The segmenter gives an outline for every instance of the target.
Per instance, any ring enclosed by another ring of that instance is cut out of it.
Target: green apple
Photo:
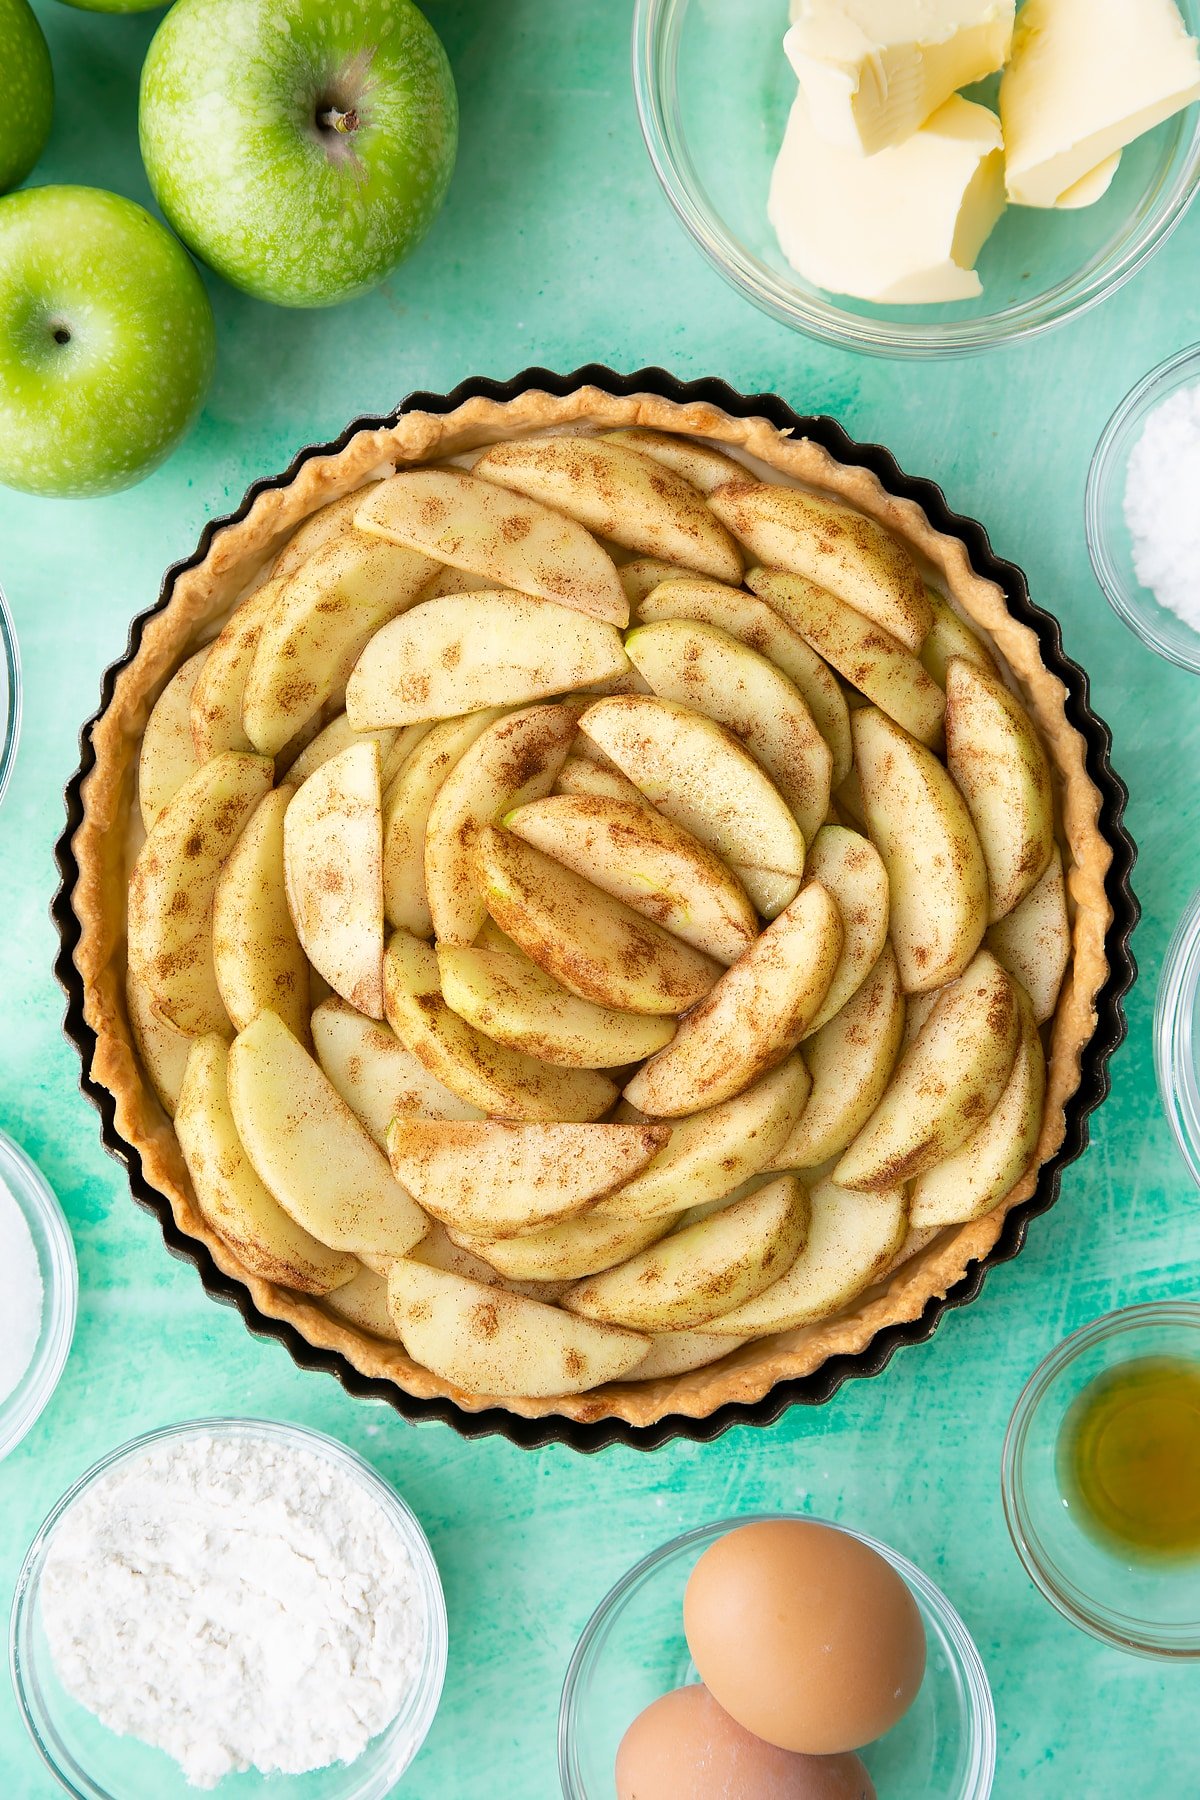
[[[39,158],[50,129],[54,94],[52,67],[44,34],[27,0],[0,0],[0,194],[22,182]]]
[[[212,309],[198,273],[183,247],[142,208],[121,196],[85,187],[49,186],[21,190],[0,201],[0,481],[31,493],[90,496],[133,484],[164,458],[193,421],[206,392],[216,356]]]
[[[139,123],[142,157],[159,206],[186,243],[227,280],[260,298],[288,306],[320,306],[343,300],[376,285],[423,236],[440,207],[452,172],[457,144],[457,98],[442,42],[409,0],[179,0],[157,28],[142,71]]]

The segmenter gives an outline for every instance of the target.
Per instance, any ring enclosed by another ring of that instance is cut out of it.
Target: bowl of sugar
[[[71,1234],[56,1198],[39,1170],[12,1139],[0,1130],[0,1461],[12,1450],[29,1431],[51,1397],[66,1362],[74,1330],[78,1290],[78,1275]]]
[[[1184,668],[1200,673],[1200,445],[1200,345],[1192,345],[1150,372],[1122,401],[1101,436],[1089,472],[1084,506],[1087,541],[1095,575],[1116,614],[1156,653]]]

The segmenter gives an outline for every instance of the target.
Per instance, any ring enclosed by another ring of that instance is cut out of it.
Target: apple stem
[[[344,111],[335,106],[331,106],[318,113],[317,124],[323,130],[346,134],[356,131],[360,123],[358,112],[354,108]]]

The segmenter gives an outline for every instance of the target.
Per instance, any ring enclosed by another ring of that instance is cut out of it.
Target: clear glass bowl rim
[[[7,715],[0,741],[0,801],[2,801],[14,766],[20,734],[23,694],[19,649],[14,622],[2,588],[0,588],[0,678],[7,687]]]
[[[1004,1513],[1012,1543],[1027,1574],[1048,1602],[1074,1625],[1112,1647],[1152,1659],[1186,1661],[1200,1659],[1200,1621],[1190,1626],[1147,1628],[1147,1623],[1098,1605],[1058,1569],[1044,1547],[1030,1515],[1023,1471],[1023,1455],[1036,1410],[1059,1378],[1086,1352],[1098,1344],[1154,1325],[1200,1334],[1200,1304],[1183,1301],[1150,1302],[1111,1311],[1077,1329],[1051,1350],[1034,1371],[1019,1395],[1006,1431],[1001,1460],[1001,1492]]]
[[[960,1800],[989,1800],[995,1771],[997,1748],[995,1712],[985,1667],[966,1625],[943,1591],[914,1563],[880,1540],[837,1521],[806,1513],[784,1511],[747,1513],[694,1527],[654,1549],[631,1567],[608,1592],[589,1617],[570,1660],[561,1692],[558,1728],[559,1779],[564,1800],[593,1800],[576,1781],[573,1765],[576,1714],[584,1667],[596,1638],[634,1590],[666,1560],[692,1547],[710,1542],[743,1525],[784,1520],[823,1525],[846,1534],[879,1554],[892,1566],[944,1628],[956,1652],[968,1698],[969,1722],[974,1734],[972,1765]]]
[[[1105,523],[1104,501],[1111,478],[1120,473],[1115,465],[1128,427],[1143,410],[1151,411],[1154,398],[1176,385],[1175,377],[1191,364],[1200,380],[1200,344],[1191,344],[1152,368],[1124,397],[1104,427],[1089,466],[1085,494],[1085,533],[1093,572],[1113,611],[1154,653],[1191,672],[1200,673],[1200,633],[1194,633],[1194,651],[1159,631],[1156,618],[1143,606],[1138,593],[1131,592],[1112,549]]]
[[[710,205],[686,153],[677,154],[672,141],[683,142],[679,128],[673,53],[674,27],[693,0],[635,0],[632,39],[634,90],[640,125],[650,158],[666,197],[693,241],[718,272],[755,305],[779,321],[835,347],[880,356],[917,359],[978,353],[998,345],[1035,338],[1100,304],[1127,283],[1174,232],[1200,186],[1200,108],[1194,120],[1186,159],[1141,228],[1117,259],[1066,278],[1043,295],[992,316],[926,325],[852,314],[831,301],[802,294],[786,278],[739,245]]]
[[[0,1462],[6,1457],[29,1432],[51,1398],[60,1379],[70,1351],[76,1321],[79,1281],[73,1240],[64,1213],[48,1181],[26,1152],[5,1132],[0,1129],[0,1171],[21,1211],[35,1215],[49,1250],[49,1278],[45,1285],[42,1323],[32,1361],[15,1389],[0,1405]]]
[[[113,1468],[159,1443],[199,1433],[270,1436],[341,1464],[382,1507],[405,1540],[425,1600],[429,1625],[429,1655],[410,1693],[410,1701],[388,1731],[403,1721],[406,1730],[385,1762],[345,1789],[339,1800],[386,1800],[428,1734],[440,1701],[448,1657],[448,1624],[440,1573],[422,1525],[398,1491],[359,1454],[335,1438],[310,1427],[246,1415],[195,1418],[146,1432],[113,1449],[78,1478],[55,1504],[36,1533],[17,1578],[11,1614],[9,1652],[10,1674],[20,1716],[42,1761],[73,1800],[121,1800],[79,1769],[83,1787],[60,1765],[50,1744],[59,1736],[42,1709],[33,1704],[25,1675],[34,1606],[52,1533],[70,1506]],[[273,1777],[273,1790],[286,1797],[289,1777]],[[345,1772],[349,1783],[358,1764],[349,1764]]]
[[[1191,1051],[1191,1032],[1200,977],[1200,889],[1189,902],[1173,934],[1165,956],[1156,996],[1153,1027],[1156,1071],[1161,1101],[1181,1152],[1194,1181],[1200,1186],[1200,1081]]]

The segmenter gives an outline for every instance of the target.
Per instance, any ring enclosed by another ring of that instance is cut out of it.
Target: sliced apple
[[[645,557],[634,559],[619,566],[618,574],[630,607],[635,608],[652,589],[668,579],[683,578],[689,575],[689,570],[656,558]]]
[[[472,1238],[454,1232],[454,1239],[488,1262],[509,1281],[572,1282],[617,1264],[663,1238],[674,1220],[666,1217],[631,1220],[603,1218],[593,1209],[538,1232],[492,1240]]]
[[[485,578],[489,585],[517,590],[621,627],[628,623],[628,606],[611,557],[577,521],[512,493],[510,483],[499,486],[454,468],[406,470],[380,483],[367,494],[355,517],[357,526]]]
[[[852,724],[857,766],[869,831],[888,872],[891,913],[890,929],[904,988],[909,993],[933,990],[960,975],[977,949],[987,923],[988,897],[986,866],[975,828],[958,788],[936,757],[876,708],[867,708],[853,714]]]
[[[1071,953],[1071,933],[1062,858],[1055,844],[1047,869],[1034,888],[1007,916],[990,927],[986,942],[1000,963],[1022,984],[1031,998],[1039,1025],[1053,1017]]]
[[[425,1118],[461,1121],[483,1117],[481,1110],[467,1103],[432,1075],[423,1062],[403,1046],[387,1023],[371,1020],[338,996],[323,1001],[312,1014],[311,1031],[316,1055],[328,1079],[381,1149],[386,1149],[387,1127],[398,1114],[415,1114]]]
[[[252,1165],[280,1206],[303,1228],[329,1248],[350,1252],[380,1272],[391,1258],[405,1255],[428,1230],[428,1218],[393,1177],[386,1159],[317,1064],[274,1014],[263,1013],[235,1040],[228,1056],[228,1088],[234,1123]]]
[[[806,1041],[802,1052],[813,1082],[811,1095],[788,1137],[763,1166],[782,1169],[813,1169],[842,1153],[869,1118],[885,1092],[900,1052],[906,1011],[894,954],[886,942],[877,963],[856,993],[828,1023]]]
[[[810,1193],[810,1219],[807,1241],[788,1270],[755,1298],[720,1316],[708,1326],[709,1332],[741,1338],[758,1337],[811,1324],[836,1314],[879,1278],[905,1237],[908,1210],[902,1189],[865,1193],[847,1189],[827,1179],[814,1184]]]
[[[429,1214],[464,1233],[496,1239],[542,1229],[577,1214],[642,1169],[662,1147],[670,1133],[667,1128],[650,1124],[543,1124],[490,1121],[474,1124],[431,1121],[408,1116],[394,1119],[388,1134],[388,1154],[394,1174]]]
[[[672,1215],[722,1198],[769,1165],[803,1116],[811,1085],[805,1062],[797,1052],[734,1098],[673,1122],[669,1141],[644,1171],[600,1202],[592,1217],[647,1219]],[[618,1121],[644,1117],[624,1102],[616,1114]]]
[[[532,1280],[527,1282],[512,1281],[461,1243],[456,1243],[442,1223],[435,1220],[428,1234],[410,1254],[412,1259],[428,1267],[448,1270],[487,1286],[500,1287],[554,1305],[570,1283]]]
[[[682,1019],[673,1041],[640,1069],[625,1089],[626,1100],[651,1116],[678,1117],[731,1098],[787,1055],[801,1039],[825,998],[842,952],[845,935],[836,904],[821,883],[811,882],[719,981],[708,996]]]
[[[673,1378],[711,1364],[730,1354],[745,1340],[726,1336],[720,1336],[701,1330],[676,1331],[651,1334],[650,1349],[642,1360],[629,1374],[629,1379],[642,1380]]]
[[[591,1323],[555,1307],[409,1260],[401,1260],[389,1272],[389,1305],[394,1323],[411,1358],[466,1392],[501,1397],[538,1398],[585,1391],[626,1374],[645,1355],[646,1340],[637,1334]]]
[[[1020,1015],[1014,982],[987,951],[980,951],[963,976],[947,987],[911,1047],[904,1054],[878,1106],[838,1162],[833,1174],[841,1185],[880,1191],[917,1177],[954,1153],[993,1111],[1011,1075],[1020,1037]]]
[[[629,669],[619,633],[613,626],[545,601],[514,593],[485,591],[444,597],[420,603],[376,633],[355,666],[346,690],[346,710],[356,730],[453,717],[494,705],[518,706],[592,685]]]
[[[726,581],[741,582],[742,559],[730,534],[707,508],[703,496],[684,478],[627,444],[596,436],[544,436],[510,440],[492,445],[475,465],[476,474],[576,519],[595,533],[637,553],[674,562]]]
[[[458,761],[490,726],[505,715],[502,708],[489,708],[460,718],[441,721],[426,732],[397,771],[383,795],[383,874],[385,915],[389,924],[423,937],[432,936],[433,924],[426,891],[424,861],[428,819],[439,791]]]
[[[362,1267],[350,1282],[326,1296],[325,1304],[328,1311],[356,1328],[386,1340],[399,1343],[399,1334],[392,1322],[387,1303],[387,1280],[373,1270]]]
[[[308,1043],[310,1006],[309,963],[302,949],[288,904],[284,860],[284,819],[294,793],[288,785],[265,794],[222,868],[215,888],[213,914],[213,953],[216,978],[226,1012],[238,1030],[250,1024],[261,1010],[274,1011],[301,1042]]]
[[[174,1122],[200,1213],[253,1276],[289,1289],[320,1296],[350,1281],[360,1266],[355,1256],[326,1246],[297,1223],[265,1186],[245,1152],[234,1121],[227,1086],[228,1047],[220,1037],[208,1036],[193,1041]]]
[[[421,597],[430,600],[444,595],[486,590],[494,586],[494,582],[483,575],[473,571],[456,568],[444,563]]]
[[[655,693],[723,724],[769,774],[794,815],[807,842],[828,815],[833,756],[798,689],[772,662],[715,625],[685,620],[666,620],[638,627],[626,636],[626,653]]]
[[[766,890],[755,874],[760,871],[794,880],[797,887],[804,868],[804,840],[796,821],[768,776],[725,727],[683,706],[655,697],[629,696],[600,700],[581,716],[580,730],[608,755],[658,810],[684,828],[735,869],[760,912],[764,901],[779,902],[779,884]]]
[[[600,434],[604,441],[625,445],[670,469],[704,494],[734,479],[745,479],[746,469],[736,460],[698,439],[640,427],[628,427]]]
[[[298,937],[310,962],[334,991],[373,1019],[383,1017],[382,966],[384,928],[379,746],[366,740],[322,764],[295,793],[287,807],[283,827],[287,896]]]
[[[910,649],[878,623],[803,576],[756,568],[747,573],[747,583],[850,684],[927,746],[940,745],[946,701],[941,688]]]
[[[1014,983],[1021,1018],[1019,1047],[1010,1077],[992,1113],[954,1154],[918,1177],[911,1194],[911,1223],[914,1228],[927,1229],[965,1222],[988,1213],[1013,1188],[1028,1166],[1037,1146],[1042,1119],[1046,1080],[1045,1057],[1031,1003],[1024,991]]]
[[[127,922],[129,963],[147,990],[155,1010],[178,1029],[191,1035],[230,1029],[214,968],[212,919],[214,895],[221,867],[249,818],[271,786],[272,767],[269,759],[228,751],[203,764],[177,792],[160,815],[139,852],[130,877]]]
[[[770,660],[796,686],[832,753],[832,784],[840,784],[851,771],[852,753],[847,706],[837,680],[820,656],[763,600],[752,594],[710,580],[667,578],[636,601],[638,620],[643,624],[672,619],[692,619],[718,627]]]
[[[905,547],[878,523],[840,502],[792,487],[742,480],[726,484],[710,493],[709,505],[763,567],[803,576],[876,622],[915,653],[920,648],[933,620],[921,575]]]
[[[400,1041],[447,1087],[483,1112],[509,1118],[536,1121],[589,1122],[609,1111],[617,1096],[616,1086],[603,1075],[589,1070],[558,1068],[500,1044],[474,1029],[447,1006],[442,996],[437,955],[430,945],[400,930],[389,941],[384,961],[384,995],[388,1020]]]
[[[355,514],[363,498],[363,489],[356,489],[326,504],[302,520],[278,552],[270,570],[271,578],[289,576],[310,556],[345,533],[352,527]]]
[[[949,660],[953,656],[959,656],[991,673],[998,672],[995,660],[979,638],[970,628],[945,598],[927,586],[926,595],[931,607],[933,622],[920,651],[921,660],[930,675],[944,688]]]
[[[875,965],[887,941],[889,917],[889,891],[886,871],[875,847],[859,833],[837,825],[826,825],[812,838],[805,877],[820,882],[835,900],[844,929],[843,950],[826,996],[805,1036],[812,1036],[836,1015],[854,994]]]
[[[733,963],[758,934],[758,919],[743,887],[713,852],[638,796],[636,803],[597,797],[561,795],[528,803],[505,815],[504,825],[516,835],[704,953],[725,964]]]
[[[678,1230],[622,1264],[585,1280],[565,1295],[562,1304],[570,1311],[598,1321],[651,1331],[693,1329],[751,1299],[778,1280],[803,1247],[809,1224],[808,1193],[793,1175],[784,1175],[710,1216]]]
[[[659,1015],[679,1013],[707,994],[721,972],[719,964],[676,938],[596,886],[502,828],[486,827],[477,838],[477,866],[481,893],[491,916],[530,958],[578,997],[626,1011]]]
[[[397,730],[394,744],[389,752],[381,757],[381,791],[386,792],[397,775],[419,744],[439,726],[434,722],[420,722]],[[483,709],[490,719],[492,709]],[[448,724],[454,721],[442,721]]]
[[[145,726],[138,766],[138,796],[142,820],[147,833],[177,791],[195,772],[199,765],[191,732],[190,709],[192,693],[210,652],[206,646],[188,658],[172,676],[153,707]]]
[[[425,891],[436,937],[443,944],[466,946],[472,944],[487,915],[476,876],[475,851],[479,831],[509,810],[549,794],[576,733],[577,710],[562,704],[536,706],[501,717],[486,728],[451,768],[429,807],[424,853]]]
[[[193,689],[190,704],[190,722],[197,761],[203,763],[226,751],[249,751],[254,748],[243,724],[243,695],[260,634],[281,593],[284,578],[272,579],[257,587],[238,604],[214,642]]]
[[[419,552],[351,528],[313,554],[286,578],[258,638],[243,694],[243,721],[250,740],[264,754],[276,754],[325,705],[341,701],[349,675],[366,645],[378,630],[416,603],[436,569],[435,561]]]
[[[563,1067],[599,1069],[627,1065],[654,1053],[669,1042],[675,1028],[673,1019],[600,1006],[575,996],[523,954],[476,947],[460,948],[438,944],[437,951],[443,997],[454,1012],[488,1037],[543,1061]]]
[[[134,1043],[152,1087],[168,1116],[173,1116],[194,1037],[180,1031],[156,1012],[144,981],[130,966],[126,975],[126,998],[128,1015]]]
[[[393,750],[404,734],[391,728],[365,733],[356,732],[350,725],[346,714],[342,711],[309,742],[287,769],[286,778],[291,787],[298,787],[320,766],[345,750],[367,739],[379,745],[381,769],[385,769]],[[411,727],[419,735],[408,748],[414,747],[425,727]]]
[[[638,804],[644,803],[644,798],[640,791],[629,779],[613,766],[606,766],[587,756],[572,753],[559,771],[554,792],[566,795],[585,795]]]
[[[990,900],[989,924],[1007,915],[1031,891],[1048,867],[1054,847],[1054,803],[1049,761],[1030,718],[998,676],[961,657],[951,657],[947,671],[946,741],[948,770],[965,798],[981,844],[987,871]]]
[[[361,1332],[371,1332],[371,1337],[383,1337],[396,1346],[399,1342],[399,1333],[392,1323],[392,1315],[387,1308],[387,1283],[381,1274],[374,1273],[374,1269],[360,1269],[354,1278],[326,1296],[326,1310]],[[423,1249],[424,1239],[422,1244],[417,1244],[417,1249]]]
[[[411,1358],[469,1393],[531,1399],[588,1391],[629,1373],[647,1351],[644,1337],[590,1321],[498,1287],[487,1287],[464,1276],[403,1259],[390,1268],[386,1291],[392,1319]]]

